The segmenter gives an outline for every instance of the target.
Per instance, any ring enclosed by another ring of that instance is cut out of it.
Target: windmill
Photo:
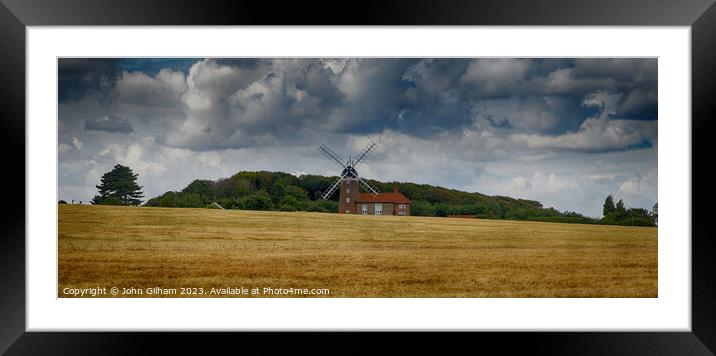
[[[354,161],[349,155],[349,159],[345,161],[334,152],[324,145],[320,146],[321,152],[330,160],[334,161],[343,170],[339,179],[323,194],[322,198],[327,200],[340,186],[339,207],[339,212],[353,213],[354,207],[353,203],[359,192],[360,185],[363,185],[367,191],[374,195],[378,194],[377,190],[370,185],[367,181],[360,177],[356,169],[359,163],[375,148],[376,144],[372,141],[359,153],[358,158]]]

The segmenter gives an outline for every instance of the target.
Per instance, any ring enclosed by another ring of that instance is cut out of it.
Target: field
[[[344,215],[319,213],[67,205],[59,205],[58,297],[76,296],[66,292],[90,288],[128,288],[125,297],[305,297],[309,294],[278,294],[282,290],[329,290],[329,294],[309,295],[319,297],[657,297],[657,229],[653,228],[445,218]],[[255,295],[238,292],[242,288],[261,291]],[[214,287],[220,294],[207,294]]]

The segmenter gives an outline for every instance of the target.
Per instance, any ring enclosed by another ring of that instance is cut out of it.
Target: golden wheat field
[[[111,287],[117,288],[117,297],[604,297],[657,297],[657,228],[649,228],[445,218],[345,215],[318,213],[66,205],[59,205],[58,236],[58,297],[90,296],[111,297]]]

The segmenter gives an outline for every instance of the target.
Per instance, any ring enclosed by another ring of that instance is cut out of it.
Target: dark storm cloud
[[[217,58],[213,60],[215,60],[217,64],[222,65],[233,66],[244,69],[256,69],[261,62],[268,62],[263,59],[249,58]]]
[[[626,58],[612,59],[576,59],[575,64],[575,77],[580,78],[593,78],[608,77],[613,79],[616,83],[616,90],[624,94],[616,113],[617,117],[646,120],[656,119],[658,111],[658,72],[657,67],[659,61],[655,58],[648,58],[630,59]]]
[[[93,59],[79,58],[58,58],[58,99],[60,103],[73,100],[78,100],[93,93],[100,93],[104,90],[108,90],[112,80],[116,77],[120,70],[118,59],[113,59],[97,58]]]
[[[417,61],[409,65],[403,74],[402,78],[407,87],[403,86],[402,93],[405,99],[397,110],[397,122],[393,127],[402,132],[409,132],[422,137],[429,137],[444,131],[452,131],[470,124],[471,120],[470,104],[461,88],[460,78],[468,66],[470,61],[459,59],[429,59]]]
[[[195,58],[182,58],[160,59],[144,58],[140,59],[128,58],[58,58],[58,99],[60,103],[83,99],[89,96],[94,96],[98,100],[108,101],[113,90],[112,86],[116,85],[117,80],[121,77],[123,72],[140,73],[150,76],[155,76],[163,69],[186,73],[192,64],[200,60]]]
[[[585,77],[589,78],[610,77],[624,83],[643,82],[655,83],[657,79],[657,58],[580,58],[574,60],[575,76],[579,78]]]
[[[118,106],[123,105],[122,117],[163,117],[166,133],[157,139],[171,146],[203,150],[246,147],[291,139],[307,130],[355,134],[379,133],[386,129],[426,138],[449,132],[457,133],[472,126],[524,134],[560,135],[578,131],[587,118],[601,115],[601,106],[584,104],[585,97],[596,92],[615,93],[619,98],[607,119],[657,120],[656,59],[530,59],[526,58],[432,59],[257,59],[238,58],[201,60],[188,58],[184,59],[61,60],[60,69],[60,101],[94,94]]]
[[[113,115],[111,115],[96,119],[86,120],[84,128],[88,131],[102,131],[116,133],[129,133],[134,131],[131,125],[128,121],[121,117]]]
[[[130,72],[139,71],[151,76],[155,75],[163,69],[170,69],[173,71],[180,71],[186,73],[193,64],[200,60],[199,58],[148,58],[126,58],[124,59],[118,59],[118,65],[123,70]]]

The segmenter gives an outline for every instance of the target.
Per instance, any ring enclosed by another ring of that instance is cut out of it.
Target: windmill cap
[[[357,172],[353,167],[349,166],[343,170],[341,174],[341,176],[344,176],[344,174],[346,178],[356,178],[358,177]]]

